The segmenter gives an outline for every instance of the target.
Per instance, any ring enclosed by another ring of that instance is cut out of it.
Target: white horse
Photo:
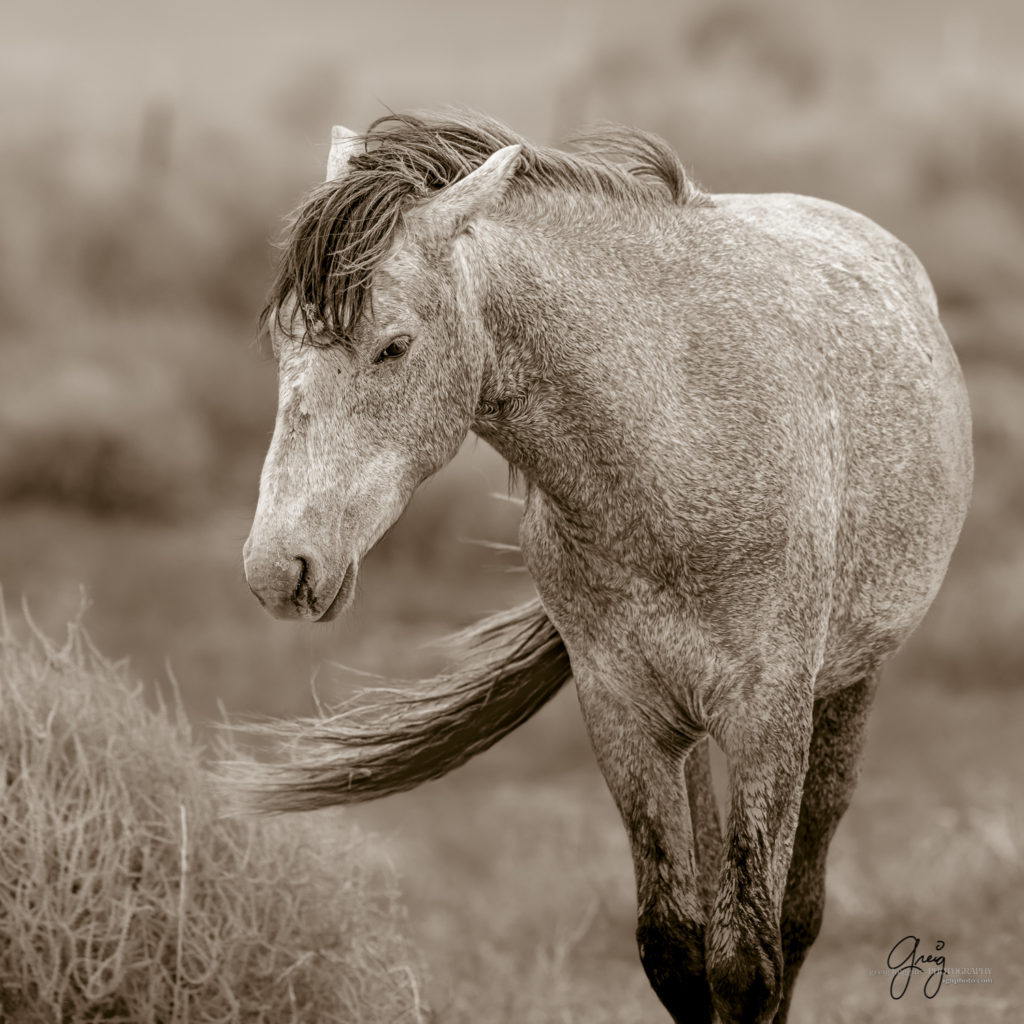
[[[264,807],[280,810],[363,800],[435,778],[509,732],[573,676],[597,757],[630,836],[637,875],[640,957],[655,990],[675,1021],[785,1021],[797,972],[821,924],[827,847],[853,791],[868,712],[880,667],[919,623],[940,585],[967,507],[972,473],[969,415],[963,381],[925,272],[908,248],[868,220],[836,205],[793,195],[708,195],[698,190],[664,142],[636,132],[603,132],[576,155],[530,145],[496,122],[475,115],[382,118],[363,137],[337,130],[327,179],[297,211],[266,314],[280,368],[279,410],[244,562],[250,586],[272,614],[322,621],[349,607],[360,559],[400,514],[418,484],[452,458],[470,429],[497,447],[528,484],[520,543],[541,600],[481,625],[484,652],[454,673],[327,719],[276,727],[302,741],[294,762],[260,782]],[[705,736],[713,737],[729,759],[730,807],[723,849],[709,782]]]

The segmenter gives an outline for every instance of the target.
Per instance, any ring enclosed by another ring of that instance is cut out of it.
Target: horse
[[[362,134],[334,128],[327,180],[312,190],[293,216],[263,317],[279,366],[278,410],[243,562],[250,589],[279,618],[327,622],[351,605],[360,561],[399,516],[418,485],[452,459],[471,430],[497,450],[526,484],[519,543],[538,596],[467,631],[476,647],[448,673],[403,689],[376,691],[334,714],[272,726],[290,745],[288,759],[252,781],[256,801],[268,812],[374,799],[438,777],[499,740],[573,678],[596,757],[629,836],[636,875],[638,953],[650,983],[674,1022],[785,1022],[798,972],[822,924],[826,850],[852,795],[880,667],[918,625],[940,586],[968,505],[973,471],[969,411],[960,367],[939,319],[935,292],[912,250],[873,222],[832,202],[790,194],[712,194],[697,186],[667,143],[652,134],[615,126],[595,129],[564,150],[535,145],[483,114],[450,112],[381,117]],[[729,809],[723,832],[711,786],[707,744],[712,738],[728,759]]]

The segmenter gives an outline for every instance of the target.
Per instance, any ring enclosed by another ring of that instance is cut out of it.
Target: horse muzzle
[[[251,591],[270,614],[280,619],[326,622],[335,618],[350,606],[354,597],[358,566],[355,559],[344,560],[341,572],[330,569],[322,557],[310,550],[291,551],[286,544],[270,545],[255,543],[250,535],[243,549],[245,576]]]

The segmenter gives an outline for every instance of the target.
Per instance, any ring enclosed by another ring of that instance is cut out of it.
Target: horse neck
[[[607,516],[608,494],[641,489],[644,468],[652,459],[651,432],[658,429],[658,348],[664,338],[666,311],[658,285],[668,264],[678,264],[680,243],[675,210],[646,210],[596,196],[557,200],[554,196],[517,211],[513,219],[482,224],[474,243],[484,269],[483,322],[492,347],[475,431],[497,449],[522,475],[576,521],[591,526]]]

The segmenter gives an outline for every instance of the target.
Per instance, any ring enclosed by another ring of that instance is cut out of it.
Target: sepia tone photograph
[[[0,1024],[1017,1024],[1024,1009],[1024,137],[1024,8],[1005,0],[768,0],[366,3],[11,1],[0,54]]]

